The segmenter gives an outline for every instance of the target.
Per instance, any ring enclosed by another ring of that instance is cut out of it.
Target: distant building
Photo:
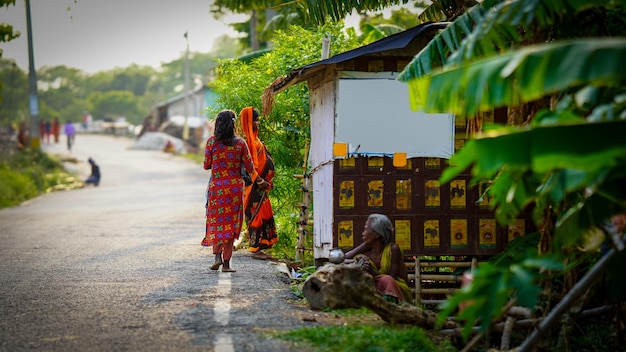
[[[206,111],[208,107],[216,102],[216,93],[206,85],[202,85],[190,91],[185,100],[185,92],[158,103],[154,106],[148,115],[144,119],[144,123],[140,135],[146,132],[153,131],[162,131],[178,138],[182,138],[183,127],[186,120],[189,131],[189,142],[197,146],[205,137],[208,133],[209,126]],[[187,109],[184,108],[187,103]]]

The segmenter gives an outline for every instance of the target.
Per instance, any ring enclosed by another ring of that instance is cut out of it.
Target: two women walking
[[[215,260],[209,269],[218,270],[221,266],[223,272],[236,272],[230,265],[235,240],[241,232],[245,209],[251,243],[258,250],[271,247],[277,240],[272,211],[266,192],[272,187],[271,180],[273,176],[273,163],[265,147],[258,138],[258,122],[254,123],[254,109],[250,107],[242,111],[242,123],[248,142],[235,135],[236,113],[231,110],[222,110],[216,118],[214,135],[207,140],[205,149],[204,170],[211,170],[211,177],[208,186],[205,237],[201,245],[212,246]],[[244,172],[248,174],[252,183],[249,187],[244,184]],[[246,127],[250,130],[250,134],[245,132]],[[256,124],[256,128],[251,126]]]

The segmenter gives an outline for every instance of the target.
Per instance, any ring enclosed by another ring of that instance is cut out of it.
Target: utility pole
[[[188,92],[190,88],[189,85],[189,51],[188,32],[185,32],[184,36],[186,40],[186,48],[184,70],[184,115],[184,119],[182,135],[182,139],[185,141],[189,139],[188,115],[189,107]]]
[[[257,34],[256,29],[258,21],[257,13],[256,10],[252,10],[252,12],[250,20],[250,41],[251,51],[254,52],[258,51],[260,48],[259,40]]]
[[[39,128],[38,110],[37,79],[34,60],[31,17],[30,4],[30,0],[25,0],[26,9],[27,25],[28,48],[29,54],[29,100],[30,122],[30,144],[33,149],[39,149],[41,144]]]

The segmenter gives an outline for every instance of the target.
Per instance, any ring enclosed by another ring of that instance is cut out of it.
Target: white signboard
[[[436,157],[449,159],[454,151],[454,114],[428,114],[411,110],[409,103],[408,84],[395,80],[396,73],[390,72],[377,73],[343,72],[339,80],[335,134],[335,143],[348,143],[348,155],[392,155],[397,152],[406,152],[407,158],[416,157]]]

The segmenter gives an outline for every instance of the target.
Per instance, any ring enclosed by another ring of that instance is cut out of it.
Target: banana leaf
[[[338,21],[342,20],[354,10],[359,11],[370,11],[381,10],[385,8],[404,3],[404,1],[398,0],[362,0],[358,1],[348,0],[339,1],[335,0],[305,0],[297,2],[305,11],[313,22],[320,24],[324,24],[329,17],[332,21]]]
[[[569,169],[595,172],[603,168],[626,162],[626,121],[594,123],[540,127],[513,133],[507,128],[504,133],[493,129],[481,137],[470,141],[456,154],[450,159],[450,166],[444,170],[440,179],[442,183],[448,182],[472,165],[472,174],[476,177],[490,179],[500,170],[515,169],[529,170],[535,173],[545,173],[552,170]]]
[[[564,90],[568,88],[590,84],[601,86],[619,86],[626,78],[626,72],[623,68],[623,64],[626,60],[626,38],[588,38],[530,46],[495,57],[480,60],[463,66],[436,72],[426,76],[408,81],[411,106],[414,110],[423,110],[427,112],[445,112],[468,115],[502,106],[513,105],[538,99],[546,95]],[[401,75],[398,80],[405,80],[410,77]]]
[[[551,28],[560,16],[571,15],[593,7],[603,7],[607,8],[626,5],[625,0],[493,0],[484,2],[469,9],[433,38],[422,51],[421,50],[399,75],[399,81],[407,82],[421,77],[442,66],[452,67],[471,62],[481,58],[500,55],[507,48],[513,47],[523,41],[524,37],[517,32],[521,28],[525,28],[527,32],[538,31]],[[420,20],[443,21],[448,19],[441,15],[444,11],[442,6],[450,6],[447,1],[436,1],[419,16]]]

